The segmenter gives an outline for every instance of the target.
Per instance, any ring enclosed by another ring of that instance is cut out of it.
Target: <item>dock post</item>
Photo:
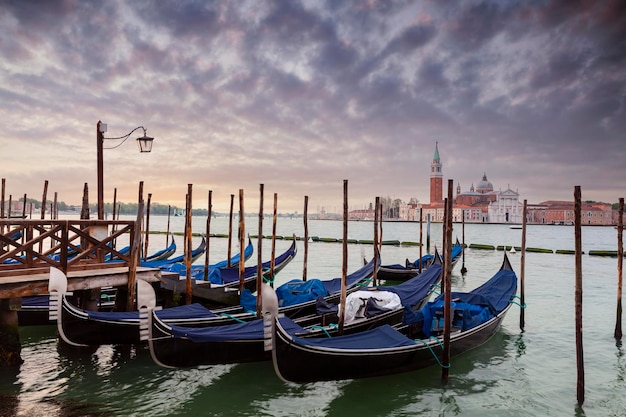
[[[21,347],[19,333],[17,310],[11,308],[12,304],[12,300],[4,299],[0,301],[0,368],[16,367],[23,363],[21,356]]]

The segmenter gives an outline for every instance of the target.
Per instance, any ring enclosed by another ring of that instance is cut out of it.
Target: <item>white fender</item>
[[[142,308],[154,309],[156,306],[156,296],[152,285],[145,281],[141,279],[137,279],[137,309],[139,310]]]
[[[67,291],[68,284],[66,275],[59,269],[52,267],[50,269],[50,275],[48,288],[49,290],[49,320],[56,320],[57,324],[57,328],[59,335],[63,341],[72,346],[85,346],[87,345],[75,343],[67,338],[63,330],[62,315],[59,309],[62,302],[62,298],[68,295],[72,295],[72,293]]]
[[[65,294],[67,291],[67,278],[65,274],[60,270],[51,266],[50,270],[50,274],[49,281],[48,290],[51,294],[54,290],[59,294]]]
[[[154,289],[150,283],[141,279],[136,280],[137,290],[137,308],[139,312],[139,332],[141,341],[149,341],[149,327],[151,323],[149,319],[152,315],[154,310],[156,310],[156,297]]]
[[[272,336],[273,338],[273,328],[274,322],[278,316],[279,306],[277,295],[271,286],[263,283],[261,289],[262,307],[264,334],[264,350],[269,351],[273,349]]]
[[[57,321],[59,316],[59,307],[60,299],[64,294],[68,294],[67,289],[67,276],[60,270],[51,266],[48,286],[49,296],[49,320],[53,321]]]

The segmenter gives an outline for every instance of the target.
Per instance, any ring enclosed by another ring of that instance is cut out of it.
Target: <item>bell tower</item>
[[[442,189],[443,182],[442,165],[439,154],[438,147],[438,141],[436,144],[433,160],[431,164],[430,183],[430,204],[443,203],[443,187]]]

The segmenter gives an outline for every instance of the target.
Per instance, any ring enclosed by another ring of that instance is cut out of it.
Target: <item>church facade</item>
[[[519,193],[508,187],[503,191],[496,191],[484,172],[482,179],[475,187],[473,183],[468,191],[462,192],[460,184],[457,182],[456,193],[453,203],[453,222],[463,221],[471,223],[522,223],[523,213],[523,206],[519,199]],[[443,221],[444,208],[443,189],[443,165],[439,154],[438,143],[436,144],[433,160],[431,164],[430,183],[430,203],[421,206],[423,218],[430,216],[431,221],[438,222]]]

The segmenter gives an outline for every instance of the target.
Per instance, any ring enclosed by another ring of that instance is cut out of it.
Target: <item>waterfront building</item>
[[[453,202],[453,222],[482,223],[522,224],[523,220],[523,205],[520,201],[520,193],[509,186],[504,190],[495,191],[485,172],[475,187],[473,182],[468,191],[462,191],[460,181],[456,187],[456,195]],[[383,220],[419,221],[420,208],[424,222],[429,218],[431,222],[444,222],[443,167],[438,147],[437,141],[430,169],[430,203],[421,205],[414,197],[409,204],[398,199],[387,202],[388,208],[384,213]],[[527,224],[574,225],[574,201],[554,201],[550,200],[535,204],[527,204]],[[617,225],[618,215],[617,210],[613,210],[611,204],[599,202],[582,203],[582,225]],[[354,210],[349,213],[349,218],[356,220],[372,220],[375,213],[371,210]]]
[[[462,192],[460,183],[457,183],[456,194],[453,204],[453,222],[459,222],[464,220],[469,223],[521,223],[523,206],[519,201],[519,193],[509,187],[504,191],[495,191],[485,172],[475,188],[473,182],[468,192]],[[430,182],[430,204],[421,206],[425,218],[429,215],[432,222],[442,222],[444,213],[443,194],[443,166],[439,153],[437,142],[434,155],[431,165]]]
[[[528,205],[528,223],[540,224],[563,225],[573,225],[575,221],[575,209],[573,201],[555,201],[551,200],[542,202],[538,204]],[[613,210],[611,204],[599,202],[587,203],[581,203],[581,225],[609,225],[614,224],[613,215]]]

